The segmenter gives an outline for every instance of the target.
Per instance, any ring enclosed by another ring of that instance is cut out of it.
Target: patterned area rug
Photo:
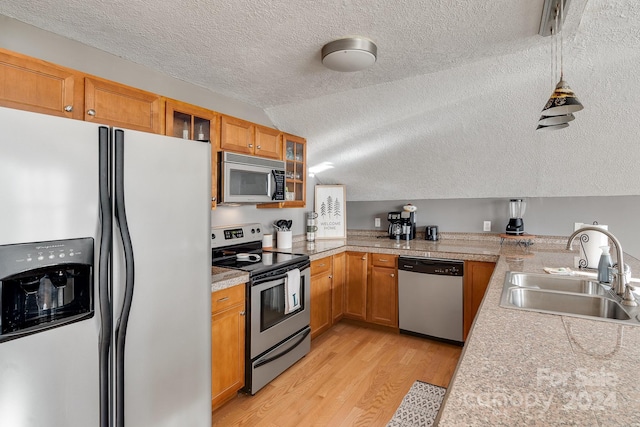
[[[401,403],[387,427],[425,427],[432,426],[442,403],[446,388],[419,381],[415,381],[407,394],[403,399]]]

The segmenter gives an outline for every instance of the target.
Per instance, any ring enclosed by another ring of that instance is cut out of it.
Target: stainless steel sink
[[[510,283],[519,287],[567,292],[592,295],[600,295],[602,296],[609,295],[608,291],[600,283],[596,281],[586,279],[560,276],[554,276],[545,274],[511,273]]]
[[[563,277],[532,273],[507,272],[504,283],[500,306],[507,308],[518,309],[608,321],[640,325],[640,309],[636,307],[627,307],[620,304],[620,297],[606,287],[596,281],[577,277]]]
[[[609,319],[626,320],[631,318],[619,303],[605,297],[580,294],[562,293],[543,291],[535,289],[517,288],[511,288],[509,291],[509,302],[519,308],[526,308],[544,312],[565,313],[586,316],[590,316]]]

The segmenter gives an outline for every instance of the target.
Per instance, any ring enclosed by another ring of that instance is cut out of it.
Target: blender
[[[524,234],[524,223],[522,218],[525,212],[526,206],[526,202],[522,199],[511,199],[509,203],[509,212],[510,218],[506,228],[506,234],[513,235],[520,235]]]

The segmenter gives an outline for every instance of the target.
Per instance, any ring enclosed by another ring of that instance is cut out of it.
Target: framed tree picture
[[[321,239],[325,239],[346,238],[346,185],[315,185],[315,211],[318,215],[317,224],[316,238]]]

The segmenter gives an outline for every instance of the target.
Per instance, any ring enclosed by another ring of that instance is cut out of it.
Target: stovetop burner
[[[307,263],[309,259],[308,255],[288,253],[273,251],[265,251],[261,249],[263,235],[260,224],[245,224],[247,225],[228,226],[212,228],[212,266],[237,269],[249,272],[251,276],[269,272],[290,266],[295,269],[299,265]],[[244,260],[238,260],[236,255],[242,253],[255,254],[260,255],[260,261]]]

